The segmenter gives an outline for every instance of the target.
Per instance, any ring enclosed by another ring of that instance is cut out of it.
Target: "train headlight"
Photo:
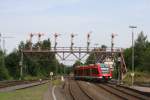
[[[102,76],[98,77],[101,78],[102,78]]]

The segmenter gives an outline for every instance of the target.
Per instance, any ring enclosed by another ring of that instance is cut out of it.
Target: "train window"
[[[90,74],[90,69],[86,69],[86,75],[89,76]]]
[[[82,71],[81,69],[81,75],[83,75],[84,77],[85,72],[84,68]]]
[[[90,69],[87,69],[87,75],[90,75]]]
[[[84,75],[87,75],[87,69],[84,69]]]
[[[82,75],[87,76],[89,75],[89,69],[86,69],[82,70]]]
[[[92,74],[99,74],[98,69],[97,68],[93,68],[92,70]]]
[[[83,75],[84,71],[85,70],[80,70],[80,75]]]
[[[87,73],[87,69],[84,69],[84,74],[86,77]]]

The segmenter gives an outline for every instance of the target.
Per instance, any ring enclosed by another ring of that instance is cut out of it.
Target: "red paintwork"
[[[105,74],[102,74],[102,72],[100,64],[94,64],[96,65],[92,64],[94,65],[84,66],[78,66],[78,68],[75,68],[75,71],[77,72],[81,71],[82,73],[81,74],[79,73],[75,73],[75,77],[82,77],[83,80],[84,76],[88,77],[87,76],[90,78],[93,78],[94,76],[94,80],[96,77],[96,79],[100,79],[101,81],[102,77],[106,79],[106,81],[109,77],[111,80],[112,76],[112,72],[109,67],[109,73]],[[90,69],[95,69],[99,72],[96,74],[91,73],[87,75],[85,72],[86,71]]]

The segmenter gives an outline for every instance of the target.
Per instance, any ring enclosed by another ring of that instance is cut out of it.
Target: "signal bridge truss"
[[[87,56],[91,54],[95,55],[95,63],[104,63],[107,58],[111,59],[112,60],[117,60],[120,64],[119,70],[120,75],[119,75],[121,80],[123,79],[127,71],[126,65],[124,59],[123,53],[123,49],[121,48],[115,48],[113,47],[109,48],[93,47],[88,46],[90,45],[90,41],[89,40],[90,36],[88,33],[87,38],[87,46],[85,47],[74,47],[74,45],[73,40],[74,36],[75,35],[71,34],[71,46],[69,47],[57,47],[57,40],[56,42],[58,35],[59,34],[55,34],[54,36],[55,40],[55,44],[54,47],[52,47],[48,49],[42,49],[40,44],[42,42],[38,41],[39,45],[37,49],[32,48],[32,39],[33,35],[32,33],[30,39],[29,43],[30,45],[28,49],[26,48],[27,49],[22,49],[22,56],[25,55],[39,54],[40,53],[44,54],[44,53],[48,54],[53,53],[58,56],[61,60],[65,60],[71,56],[72,54],[77,60],[81,60]],[[42,35],[39,35],[39,41],[41,36]]]
[[[96,62],[101,62],[101,63],[105,60],[104,57],[113,58],[113,56],[117,54],[121,54],[123,51],[123,49],[119,48],[117,48],[113,49],[113,52],[111,48],[107,48],[93,47],[88,48],[86,47],[72,47],[74,48],[66,47],[60,47],[54,48],[56,47],[51,47],[51,49],[43,49],[45,50],[37,49],[23,49],[23,51],[25,54],[40,53],[54,53],[58,56],[59,56],[61,60],[65,60],[72,55],[77,59],[80,60],[82,60],[85,56],[93,53],[96,56],[97,60]]]

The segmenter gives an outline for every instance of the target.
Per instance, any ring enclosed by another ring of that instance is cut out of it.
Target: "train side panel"
[[[100,65],[102,64],[98,64],[96,65],[82,66],[81,66],[77,68],[75,68],[74,73],[75,77],[74,75],[75,79],[85,80],[89,80],[98,81],[96,80],[100,81],[103,80],[107,81],[111,79],[112,77],[112,73],[109,67],[104,65],[105,64]]]

